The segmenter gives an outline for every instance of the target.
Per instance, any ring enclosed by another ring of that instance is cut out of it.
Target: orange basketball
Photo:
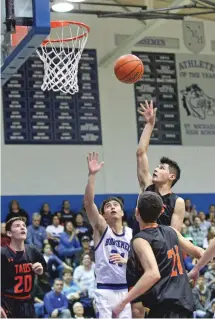
[[[124,83],[131,84],[129,83],[134,83],[141,79],[144,73],[144,66],[142,62],[137,56],[130,54],[126,55],[124,55],[118,58],[115,63],[114,70],[116,76],[118,80]]]

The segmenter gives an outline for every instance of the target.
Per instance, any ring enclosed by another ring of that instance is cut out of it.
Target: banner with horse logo
[[[177,66],[178,88],[179,103],[182,140],[183,145],[215,146],[215,56],[178,54],[176,56]]]

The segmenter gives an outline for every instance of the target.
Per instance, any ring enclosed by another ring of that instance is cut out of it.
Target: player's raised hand
[[[1,317],[2,318],[7,318],[7,316],[5,311],[0,305]]]
[[[156,124],[155,123],[157,108],[153,108],[153,101],[150,102],[150,105],[147,100],[145,100],[145,104],[144,106],[141,102],[140,107],[138,110],[138,113],[143,116],[146,122],[151,124],[152,125]]]
[[[105,162],[99,162],[98,157],[98,153],[97,153],[93,151],[92,153],[89,153],[87,158],[88,164],[89,174],[95,174],[103,167],[104,163]]]
[[[33,264],[32,265],[32,271],[38,275],[42,275],[43,273],[43,267],[41,263],[37,262]]]

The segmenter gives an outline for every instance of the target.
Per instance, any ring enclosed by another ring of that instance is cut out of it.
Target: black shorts
[[[180,306],[176,305],[169,307],[167,306],[165,307],[157,305],[155,308],[150,309],[149,314],[148,312],[147,318],[193,318],[193,312],[187,309]]]
[[[36,318],[34,307],[34,304],[32,299],[24,300],[10,298],[3,296],[1,298],[1,305],[5,311],[7,316],[7,318]]]

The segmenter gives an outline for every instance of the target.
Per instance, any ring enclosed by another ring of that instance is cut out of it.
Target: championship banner
[[[180,112],[181,132],[183,145],[215,146],[215,56],[178,54],[176,56],[178,87],[178,92]]]

